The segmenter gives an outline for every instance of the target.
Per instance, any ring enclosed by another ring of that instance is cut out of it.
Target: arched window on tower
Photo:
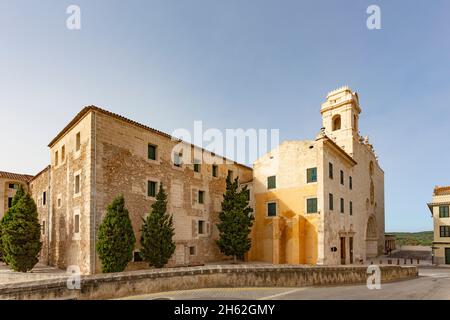
[[[332,122],[332,131],[340,130],[341,128],[341,116],[339,115],[337,115],[333,117]]]

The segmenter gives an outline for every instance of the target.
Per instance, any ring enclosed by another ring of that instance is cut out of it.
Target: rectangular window
[[[46,192],[44,191],[42,195],[42,203],[44,207],[46,204]]]
[[[79,221],[80,223],[79,217],[80,219],[80,215],[78,213],[74,215],[74,233],[79,233],[80,229],[80,225]]]
[[[76,151],[79,151],[81,147],[81,136],[79,131],[76,135]]]
[[[156,146],[151,144],[148,144],[148,159],[152,160],[156,160]]]
[[[307,183],[317,182],[317,168],[315,167],[313,168],[308,168],[307,171]]]
[[[341,169],[340,171],[340,184],[343,185],[344,185],[344,173]]]
[[[199,220],[198,223],[198,234],[204,234],[204,227],[205,221],[201,220]]]
[[[42,234],[45,235],[45,220],[43,220],[42,223]]]
[[[62,199],[60,198],[57,199],[57,204],[58,208],[61,208],[62,203]]]
[[[194,171],[198,173],[199,173],[201,168],[200,165],[199,161],[198,160],[194,160],[194,166],[193,164],[194,168]]]
[[[267,178],[267,188],[270,189],[275,189],[276,187],[276,176],[271,176]]]
[[[141,262],[143,261],[141,253],[138,249],[137,251],[134,251],[133,256],[133,262]]]
[[[317,213],[317,198],[309,198],[311,199],[307,199],[307,213]]]
[[[13,197],[8,197],[8,208],[11,208],[12,207],[12,203]]]
[[[10,183],[9,185],[9,189],[18,189],[18,185],[16,184]]]
[[[192,256],[196,254],[196,252],[195,248],[196,250],[195,246],[190,246],[189,249],[189,254]]]
[[[203,204],[204,202],[204,193],[206,192],[202,191],[199,191],[198,194],[198,202],[199,204]]]
[[[58,165],[59,156],[58,151],[55,151],[55,166],[59,166]]]
[[[233,181],[233,171],[232,170],[228,170],[227,177],[230,181]]]
[[[333,164],[331,163],[329,163],[329,178],[332,179],[333,179]]]
[[[449,206],[440,206],[439,209],[439,217],[442,218],[448,218],[449,216]]]
[[[80,192],[80,176],[79,174],[75,176],[75,187],[74,192],[75,194],[79,194]]]
[[[440,237],[450,237],[450,226],[440,226]]]
[[[61,149],[61,162],[64,162],[65,160],[65,145],[63,145]]]
[[[156,192],[157,182],[153,181],[148,181],[148,191],[147,195],[150,197],[156,197]]]
[[[340,213],[344,213],[344,199],[342,198],[340,198]]]
[[[353,208],[352,201],[350,201],[349,204],[349,214],[352,215],[353,215]]]
[[[174,165],[177,167],[181,167],[182,163],[182,153],[176,152],[174,154]]]
[[[352,178],[353,177],[349,176],[349,187],[351,191],[352,189]]]
[[[212,165],[212,176],[214,177],[218,177],[218,166],[216,165]]]
[[[268,203],[267,204],[267,216],[272,217],[277,215],[277,206],[275,202],[270,202]]]
[[[333,194],[330,193],[329,196],[329,210],[334,210],[334,207]]]

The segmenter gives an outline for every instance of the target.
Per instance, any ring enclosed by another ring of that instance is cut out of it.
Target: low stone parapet
[[[366,283],[368,277],[367,266],[310,266],[288,265],[266,265],[262,266],[254,265],[215,265],[209,266],[138,271],[85,276],[81,276],[80,289],[68,289],[74,286],[72,282],[68,287],[67,278],[61,279],[42,280],[33,282],[9,284],[0,286],[0,299],[106,299],[168,291],[204,288],[237,287],[294,287],[317,286],[330,286]],[[386,282],[413,278],[418,276],[418,269],[414,266],[396,266],[380,266],[382,282]]]

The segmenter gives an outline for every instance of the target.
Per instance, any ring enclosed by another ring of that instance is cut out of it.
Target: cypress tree
[[[168,261],[175,251],[176,246],[173,240],[174,233],[173,220],[172,216],[166,213],[167,207],[167,196],[163,188],[162,184],[160,184],[159,192],[156,196],[156,200],[154,204],[152,204],[152,211],[143,222],[141,240],[142,247],[141,252],[142,258],[152,266],[160,268],[167,264]]]
[[[134,247],[136,241],[128,211],[125,206],[125,200],[123,196],[116,197],[112,203],[108,205],[106,214],[99,228],[98,237],[96,248],[102,263],[102,272],[106,273],[115,272],[120,272],[124,271],[127,265],[132,260]]]
[[[26,272],[32,269],[37,263],[42,244],[40,240],[40,233],[41,227],[39,223],[36,205],[34,201],[29,194],[24,192],[23,187],[20,185],[12,202],[12,206],[4,216],[1,223],[1,237],[3,260],[15,271]]]
[[[233,182],[227,177],[226,186],[226,191],[222,203],[222,210],[219,215],[220,222],[217,225],[219,232],[219,239],[217,240],[217,244],[221,252],[228,256],[233,256],[235,263],[238,258],[243,258],[244,254],[251,248],[251,240],[249,237],[254,218],[252,214],[253,210],[249,205],[249,191],[245,185],[239,192],[239,188],[238,177]]]

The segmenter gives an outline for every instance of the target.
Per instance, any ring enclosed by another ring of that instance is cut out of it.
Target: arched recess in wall
[[[370,215],[366,226],[366,240],[376,239],[378,238],[377,225],[376,219],[375,219],[374,215]]]
[[[332,122],[332,131],[340,130],[341,128],[341,116],[339,115],[335,115],[334,117],[333,115]]]

